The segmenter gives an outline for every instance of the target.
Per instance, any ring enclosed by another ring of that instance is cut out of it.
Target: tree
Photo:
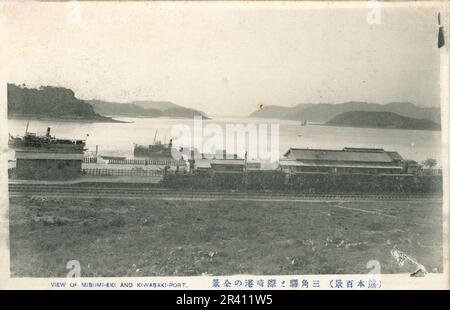
[[[436,166],[437,165],[437,161],[436,160],[432,158],[429,158],[422,162],[422,164],[423,166],[430,169]]]

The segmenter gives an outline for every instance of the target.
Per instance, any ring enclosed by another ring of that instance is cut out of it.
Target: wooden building
[[[245,159],[232,159],[201,159],[195,160],[195,169],[199,171],[220,172],[243,172],[245,164]]]
[[[16,150],[16,176],[20,179],[69,179],[81,176],[82,170],[82,163],[84,155],[83,153],[69,153],[47,152],[27,150]]]
[[[279,166],[282,171],[289,173],[323,173],[346,174],[399,174],[404,172],[403,159],[397,152],[388,152],[383,149],[369,148],[345,148],[341,150],[317,149],[307,149],[291,148],[284,154],[284,158],[280,160]]]

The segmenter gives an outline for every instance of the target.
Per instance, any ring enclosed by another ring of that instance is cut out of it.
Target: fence
[[[433,169],[429,168],[431,169],[421,169],[423,170],[419,171],[419,174],[424,175],[438,176],[442,176],[442,169]]]
[[[186,165],[185,161],[181,160],[156,160],[136,159],[109,159],[107,164],[126,165],[150,165],[173,166],[184,166]],[[97,157],[86,157],[83,159],[83,163],[96,163],[98,162]]]
[[[137,176],[150,177],[154,177],[158,176],[159,177],[163,175],[163,171],[157,170],[130,169],[120,169],[98,168],[83,168],[85,169],[82,169],[84,175],[103,176]]]
[[[187,164],[183,161],[169,160],[151,160],[131,159],[120,160],[118,159],[111,159],[107,162],[110,164],[123,164],[128,165],[126,164],[133,165],[153,165],[172,166],[184,166]]]
[[[83,159],[83,163],[97,163],[97,157],[86,157]]]
[[[169,173],[165,174],[162,183],[163,186],[179,188],[198,188],[205,189],[209,188],[220,189],[245,189],[272,190],[284,190],[308,193],[340,193],[344,192],[349,193],[412,193],[416,194],[425,193],[442,193],[442,177],[437,175],[365,175],[361,174],[355,175],[350,174],[344,175],[338,175],[315,173],[311,173],[290,175],[282,172],[271,171],[269,172],[249,172],[246,181],[242,173],[214,173],[192,174],[177,174]]]

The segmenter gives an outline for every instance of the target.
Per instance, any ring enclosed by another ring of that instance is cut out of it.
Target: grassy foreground
[[[442,272],[442,205],[437,202],[380,201],[376,202],[309,202],[199,201],[136,199],[90,199],[18,197],[10,199],[10,233],[11,277],[42,277],[63,276],[67,275],[66,263],[71,260],[78,260],[81,264],[81,276],[127,276],[265,274],[312,274],[367,273],[366,263],[371,260],[379,260],[382,273],[413,272],[410,264],[400,268],[391,256],[390,251],[394,246],[414,257],[430,271]],[[389,216],[362,212],[361,210],[375,211]]]

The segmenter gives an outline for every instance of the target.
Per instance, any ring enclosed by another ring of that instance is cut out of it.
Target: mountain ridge
[[[205,119],[210,119],[204,112],[186,107],[167,101],[150,101],[146,100],[138,101],[133,101],[121,103],[92,99],[94,100],[87,100],[93,107],[95,112],[105,115],[118,116],[147,117],[162,117],[185,118],[192,118],[195,116],[200,116]]]
[[[356,111],[346,112],[337,115],[323,125],[332,126],[359,127],[373,128],[396,129],[425,130],[439,130],[441,129],[440,125],[430,120],[422,118],[420,119],[407,117],[391,112]]]
[[[85,101],[77,98],[72,90],[64,87],[48,86],[42,86],[38,88],[27,88],[24,84],[20,86],[15,84],[7,83],[7,112],[9,118],[29,118],[48,119],[71,120],[107,122],[120,122],[109,117],[106,117],[95,112],[92,106]]]
[[[414,118],[425,118],[440,124],[440,108],[436,107],[424,108],[415,105],[409,102],[393,102],[385,104],[371,103],[359,101],[349,101],[347,102],[333,104],[331,103],[310,103],[298,104],[292,107],[288,107],[273,105],[266,106],[250,114],[248,117],[269,118],[304,121],[325,123],[339,114],[347,112],[357,111],[390,112],[398,114],[402,116]]]

